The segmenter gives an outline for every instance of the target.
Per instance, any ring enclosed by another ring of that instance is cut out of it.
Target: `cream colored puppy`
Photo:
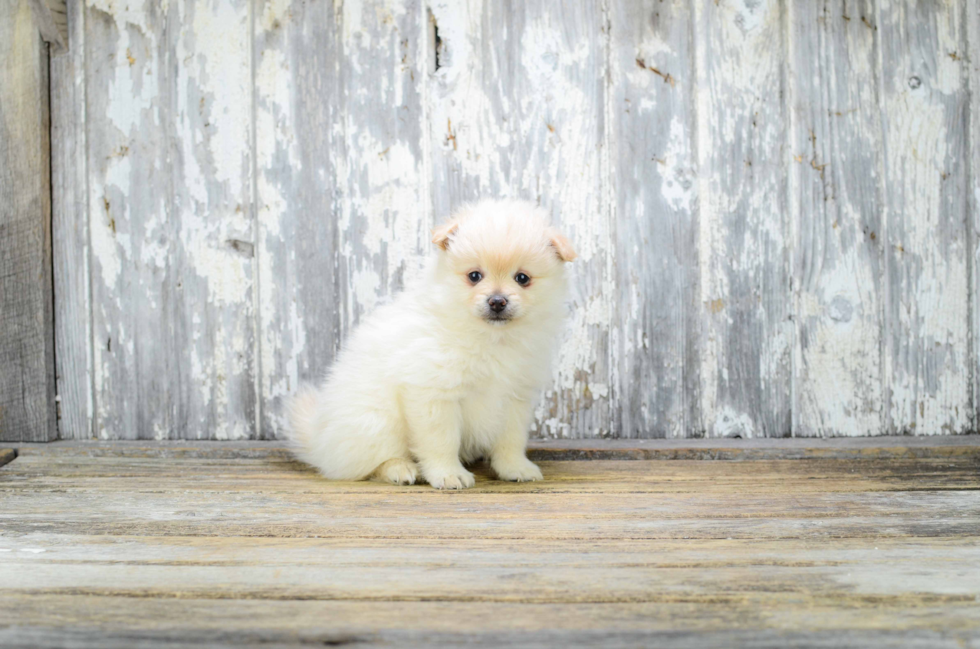
[[[355,330],[319,389],[305,388],[287,402],[289,433],[296,456],[331,479],[358,480],[372,477],[398,484],[412,484],[420,477],[437,489],[461,489],[474,485],[474,476],[462,464],[486,456],[499,479],[514,481],[542,480],[540,469],[526,458],[527,434],[536,394],[548,378],[550,356],[563,315],[566,284],[563,265],[577,256],[568,241],[549,225],[544,211],[529,203],[517,201],[486,201],[463,208],[433,233],[436,253],[429,259],[422,277],[388,305],[379,308]]]

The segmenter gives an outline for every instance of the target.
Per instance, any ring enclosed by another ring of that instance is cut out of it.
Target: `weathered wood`
[[[885,378],[885,389],[888,396],[887,431],[929,435],[962,433],[970,427],[970,332],[967,210],[968,192],[968,89],[966,85],[966,27],[963,1],[943,3],[881,1],[878,20],[868,17],[868,29],[878,29],[882,52],[882,115],[885,143],[884,184]]]
[[[180,375],[172,370],[180,341],[175,340],[171,323],[176,322],[175,297],[177,280],[171,268],[173,247],[172,156],[169,151],[173,93],[170,67],[166,65],[166,16],[159,7],[113,13],[113,5],[85,4],[85,101],[88,114],[100,117],[86,120],[85,141],[92,324],[93,433],[100,438],[168,438],[173,427],[175,385]]]
[[[970,88],[970,104],[969,149],[972,153],[969,159],[970,175],[967,180],[969,203],[969,212],[973,219],[967,219],[968,245],[967,263],[971,270],[971,283],[969,287],[968,298],[971,317],[972,335],[970,341],[972,348],[969,358],[972,386],[972,428],[974,433],[980,433],[980,299],[977,295],[980,290],[980,107],[977,103],[980,99],[980,56],[975,54],[980,48],[980,5],[971,7],[967,3],[966,14],[968,35],[967,40],[970,54],[966,63]]]
[[[750,436],[963,433],[977,428],[980,254],[977,211],[976,111],[968,108],[978,71],[969,53],[978,14],[971,3],[790,1],[748,3],[617,0],[610,3],[354,1],[337,4],[263,0],[144,3],[71,0],[71,53],[53,61],[57,357],[64,437],[274,438],[282,428],[281,397],[323,374],[353,325],[416,273],[428,248],[426,229],[463,201],[487,195],[521,195],[547,206],[578,246],[582,258],[572,264],[571,318],[533,432],[538,437]]]
[[[57,437],[56,419],[51,244],[50,125],[48,79],[48,48],[40,36],[30,2],[7,1],[0,8],[0,440],[46,441]]]
[[[93,437],[92,311],[90,298],[89,245],[89,226],[86,141],[85,9],[82,0],[70,0],[67,7],[71,28],[67,41],[68,53],[51,59],[51,106],[52,208],[55,351],[57,362],[58,434],[61,439],[88,439]]]
[[[578,503],[572,510],[585,511],[605,493],[634,493],[637,500],[622,504],[622,508],[656,501],[656,494],[688,494],[694,499],[727,498],[749,472],[755,472],[756,493],[779,495],[872,492],[905,492],[971,489],[976,488],[978,458],[975,452],[929,456],[871,454],[843,459],[812,457],[800,460],[764,459],[738,462],[654,461],[600,460],[585,462],[541,462],[547,480],[530,485],[489,481],[486,466],[474,466],[480,478],[472,494],[519,493]],[[133,455],[34,452],[20,447],[17,465],[20,476],[33,475],[32,481],[6,484],[3,491],[25,497],[39,491],[52,492],[57,500],[64,497],[64,480],[86,480],[71,493],[101,494],[99,498],[129,498],[138,491],[149,505],[166,507],[174,481],[184,477],[186,497],[203,503],[211,491],[244,494],[282,494],[278,505],[268,500],[255,506],[262,508],[266,531],[271,523],[304,526],[333,524],[305,518],[291,520],[283,499],[297,502],[330,498],[333,493],[369,499],[379,494],[390,494],[408,507],[443,496],[423,484],[406,491],[393,491],[391,486],[382,483],[309,481],[317,473],[280,453],[242,458],[185,454],[176,462],[172,456],[151,454]],[[161,521],[161,531],[186,523],[201,531],[205,522],[180,518]],[[225,520],[240,533],[253,534],[238,526],[240,521]],[[536,535],[549,535],[547,528],[536,528]],[[592,531],[605,537],[613,532]],[[141,481],[137,486],[132,481],[137,475]],[[129,521],[118,523],[128,529]],[[256,526],[254,535],[263,535]],[[31,526],[26,518],[21,524]]]
[[[401,0],[374,7],[369,4],[344,3],[341,19],[343,116],[344,160],[340,181],[344,194],[340,215],[339,243],[342,250],[339,272],[343,285],[342,322],[345,335],[380,302],[403,288],[406,280],[419,275],[432,244],[430,232],[433,223],[427,203],[430,186],[425,180],[426,127],[423,103],[423,86],[427,73],[428,39],[424,3],[414,0]]]
[[[834,438],[822,440],[811,438],[704,439],[636,440],[610,439],[556,439],[532,440],[528,449],[528,456],[535,461],[604,460],[710,460],[841,459],[859,460],[968,458],[980,456],[980,436],[912,437],[893,437]],[[23,453],[79,457],[134,457],[171,458],[177,462],[185,458],[218,459],[260,459],[293,460],[288,447],[280,442],[250,441],[230,441],[219,444],[191,441],[150,442],[132,441],[81,441],[72,440],[40,444],[20,444]]]
[[[118,646],[138,639],[142,646],[194,644],[288,646],[306,643],[485,644],[506,642],[515,646],[637,646],[665,641],[682,646],[941,646],[946,639],[968,644],[979,634],[980,480],[976,456],[927,460],[712,462],[546,462],[546,482],[518,484],[494,482],[481,469],[476,489],[450,494],[426,488],[326,481],[288,461],[243,458],[86,456],[83,447],[123,448],[74,442],[75,454],[37,444],[0,471],[0,614],[3,646]],[[149,449],[183,445],[128,444]]]
[[[189,0],[170,10],[167,25],[168,42],[162,63],[180,61],[171,80],[176,90],[169,107],[171,128],[173,182],[170,214],[173,248],[169,270],[175,280],[174,317],[168,324],[177,343],[171,371],[170,388],[173,400],[171,429],[166,435],[206,439],[246,439],[254,436],[256,413],[254,254],[252,133],[251,0]]]
[[[345,303],[340,271],[339,221],[343,197],[339,180],[344,161],[339,16],[334,14],[338,6],[330,3],[264,2],[256,4],[254,20],[256,189],[259,348],[261,416],[257,425],[258,437],[273,437],[283,427],[282,398],[296,390],[300,381],[315,381],[320,378],[339,349],[342,324],[340,304]]]
[[[540,436],[583,437],[607,435],[612,431],[608,371],[610,312],[615,295],[609,268],[611,248],[604,176],[607,166],[602,149],[605,138],[605,73],[606,47],[602,13],[597,2],[556,3],[540,0],[531,2],[479,3],[472,4],[440,3],[431,5],[433,47],[439,47],[433,64],[428,106],[432,180],[431,201],[436,220],[441,220],[461,203],[483,196],[515,196],[542,203],[575,243],[579,257],[570,267],[572,292],[569,322],[556,358],[554,384],[547,389],[536,412],[535,433]]]
[[[89,112],[106,118],[87,122],[96,422],[98,436],[154,438],[243,438],[252,435],[255,404],[251,202],[249,9],[245,0],[229,0],[213,4],[189,2],[132,8],[95,3],[87,8],[86,98]]]
[[[795,258],[793,267],[796,332],[793,408],[793,433],[802,436],[862,435],[883,429],[881,346],[881,179],[878,170],[882,156],[876,31],[866,25],[877,13],[873,0],[855,3],[830,0],[822,2],[797,1],[789,3],[791,73],[789,79],[791,138],[791,212],[793,216]]]
[[[42,37],[50,46],[50,54],[62,54],[67,49],[68,39],[67,12],[65,0],[27,0],[31,6],[37,27]]]
[[[616,435],[623,437],[685,437],[701,431],[699,369],[701,306],[699,302],[698,234],[696,214],[695,85],[691,4],[681,0],[671,2],[622,0],[610,4],[610,100],[607,113],[611,187],[613,192],[614,270],[618,294],[613,301],[612,400]]]
[[[65,48],[69,47],[69,17],[67,5],[67,0],[45,0],[44,3],[48,10],[52,21],[56,27],[59,35]]]
[[[16,449],[0,449],[0,466],[9,463],[17,457],[17,453]]]
[[[791,360],[794,338],[790,297],[790,241],[787,214],[787,118],[785,107],[786,54],[783,3],[774,0],[748,4],[696,2],[697,122],[700,280],[703,327],[700,376],[703,428],[707,435],[784,436],[791,435]]]
[[[283,426],[282,399],[302,382],[320,381],[349,331],[373,308],[403,286],[406,277],[417,275],[429,246],[430,215],[425,203],[422,88],[425,76],[423,7],[410,0],[374,9],[355,2],[330,7],[293,3],[266,3],[256,26],[256,144],[258,152],[259,280],[262,418],[257,437],[273,439]]]
[[[12,599],[5,610],[26,624],[0,630],[0,643],[15,649],[54,647],[128,649],[138,642],[140,647],[243,647],[348,646],[361,647],[429,647],[433,646],[491,648],[503,646],[525,648],[666,646],[695,649],[795,647],[957,649],[977,640],[975,606],[964,602],[931,602],[915,606],[915,615],[901,618],[902,608],[869,602],[845,611],[824,602],[809,603],[807,616],[799,615],[786,600],[762,603],[750,595],[711,605],[686,601],[675,602],[560,605],[474,602],[384,602],[178,600],[52,595]],[[812,619],[825,619],[832,614],[837,624],[833,629],[812,629],[805,623]],[[773,612],[766,629],[745,629],[746,623],[761,624],[766,617],[761,611]],[[214,620],[235,619],[234,629],[216,627]],[[939,624],[952,619],[958,623],[955,629],[944,629]],[[128,625],[129,618],[141,620],[138,629]]]

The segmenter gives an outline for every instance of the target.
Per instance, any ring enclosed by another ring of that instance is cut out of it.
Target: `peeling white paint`
[[[966,98],[962,83],[962,63],[949,54],[961,51],[964,26],[960,24],[961,11],[954,5],[938,8],[935,22],[920,26],[921,31],[914,41],[898,40],[907,38],[910,20],[918,22],[909,7],[885,1],[882,7],[882,31],[895,39],[885,67],[884,115],[887,244],[886,271],[892,292],[889,313],[890,338],[886,341],[885,372],[890,399],[889,417],[893,431],[943,435],[969,427],[970,370],[969,347],[969,286],[965,229],[956,213],[961,166],[952,153],[961,147],[955,141],[967,128],[950,109]],[[922,66],[923,58],[932,57],[934,65]]]
[[[883,0],[879,37],[857,38],[864,24],[846,25],[849,74],[882,82],[882,123],[836,122],[882,137],[887,226],[876,236],[889,257],[890,278],[875,275],[859,225],[867,206],[847,183],[811,181],[823,162],[807,136],[809,116],[798,101],[801,88],[786,30],[803,5],[767,0],[678,4],[654,22],[654,3],[555,6],[535,0],[505,11],[494,3],[392,0],[311,7],[291,0],[150,3],[145,0],[88,0],[88,6],[109,16],[110,42],[89,44],[103,78],[87,88],[105,126],[90,143],[89,212],[92,266],[96,427],[101,437],[198,435],[228,440],[276,433],[279,400],[324,367],[352,325],[421,272],[431,224],[461,202],[481,196],[520,196],[541,202],[575,243],[581,258],[569,267],[573,287],[569,319],[549,386],[535,412],[537,433],[552,436],[616,435],[627,382],[637,380],[646,396],[633,404],[631,434],[773,435],[791,404],[794,430],[851,435],[878,429],[883,418],[916,433],[962,432],[969,424],[970,332],[968,254],[980,258],[964,234],[936,234],[953,200],[941,176],[961,169],[951,108],[966,94],[961,0],[937,8],[916,56],[875,66],[875,46],[915,29],[904,3]],[[624,219],[649,220],[663,237],[694,238],[690,271],[643,237],[628,238]],[[193,387],[179,404],[148,396],[154,373],[179,367]],[[841,223],[812,237],[801,230],[814,209],[800,194],[827,189],[825,216],[837,209]],[[655,137],[624,137],[614,126],[628,113],[633,125],[656,119]],[[823,97],[851,101],[829,70],[816,76]],[[442,38],[438,72],[427,36],[430,9]],[[874,105],[878,83],[866,83],[851,103]],[[152,360],[141,325],[160,339],[161,358]],[[893,281],[891,312],[871,287]],[[836,164],[851,164],[856,153],[838,139]],[[881,312],[893,317],[881,362]],[[172,431],[174,413],[190,422],[193,431]],[[256,398],[262,422],[256,427],[245,415]],[[851,105],[820,106],[850,120]],[[813,258],[804,275],[797,245]]]

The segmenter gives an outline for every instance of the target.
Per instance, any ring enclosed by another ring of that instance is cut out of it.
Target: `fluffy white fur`
[[[411,484],[421,478],[438,489],[461,489],[474,485],[474,476],[462,464],[485,456],[500,479],[515,481],[542,480],[540,469],[526,458],[527,435],[535,396],[549,376],[550,355],[563,317],[565,289],[564,263],[576,257],[568,241],[549,225],[543,211],[529,203],[517,201],[487,201],[465,207],[432,233],[436,252],[428,261],[423,276],[387,305],[379,308],[355,330],[321,386],[303,389],[288,401],[289,435],[296,455],[331,479],[358,480],[372,477],[398,484]],[[489,304],[492,296],[500,308],[500,295],[508,302],[503,311],[497,314]],[[518,282],[520,272],[531,279],[526,287]],[[482,275],[474,284],[474,271]]]

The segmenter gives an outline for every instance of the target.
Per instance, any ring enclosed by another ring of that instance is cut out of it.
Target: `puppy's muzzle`
[[[499,314],[506,309],[508,302],[505,296],[498,294],[489,296],[488,301],[488,306],[494,313]]]

